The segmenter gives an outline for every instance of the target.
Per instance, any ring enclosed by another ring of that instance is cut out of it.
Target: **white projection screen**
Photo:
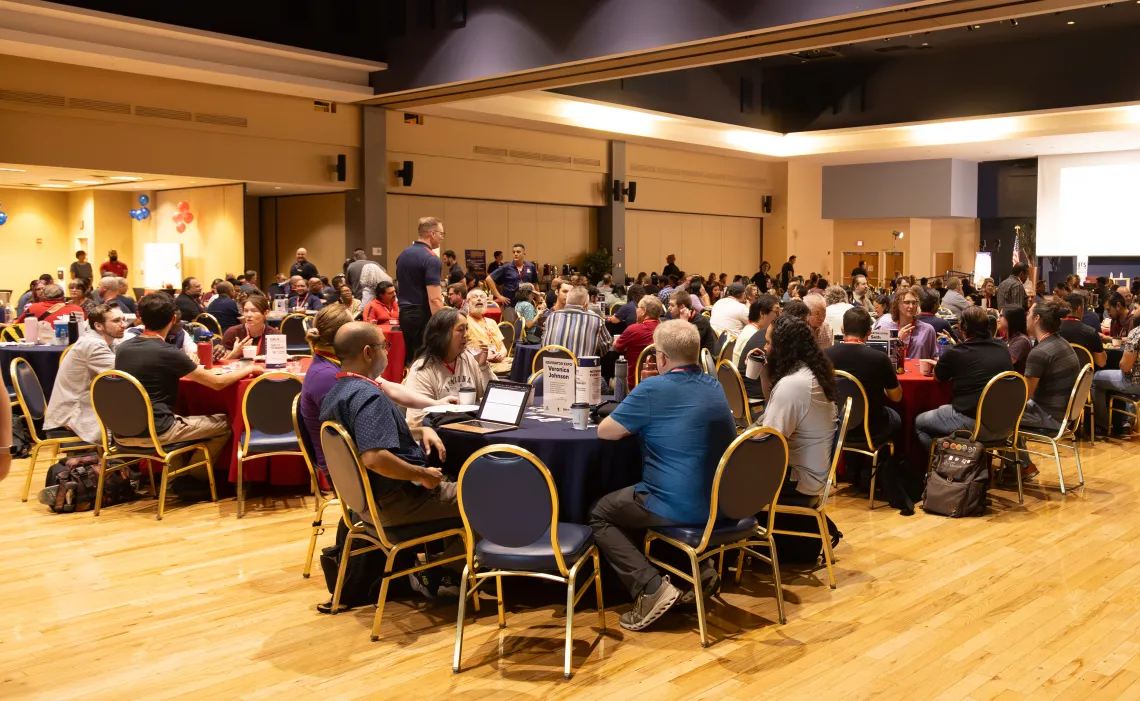
[[[1037,256],[1140,256],[1140,150],[1103,153],[1040,157],[1038,163],[1038,193]]]

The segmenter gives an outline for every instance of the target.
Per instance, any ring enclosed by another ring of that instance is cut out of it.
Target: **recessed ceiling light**
[[[190,181],[190,184],[196,184],[196,181]]]
[[[3,167],[5,168],[0,168],[0,171],[7,172],[24,172],[26,171],[24,169],[12,168]]]
[[[1075,21],[1069,21],[1068,20],[1067,25],[1074,25],[1075,23]]]
[[[73,183],[80,185],[98,185],[103,183],[100,181],[90,180],[74,180]]]
[[[111,180],[126,181],[138,181],[143,178],[131,176],[111,176]]]
[[[67,188],[68,186],[64,184],[52,183],[47,183],[43,184],[40,184],[39,187],[46,188]]]
[[[279,186],[275,186],[275,188],[274,189],[278,190],[283,189]]]

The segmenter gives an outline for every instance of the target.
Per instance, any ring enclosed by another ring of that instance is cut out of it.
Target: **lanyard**
[[[262,334],[259,338],[257,344],[257,354],[263,354],[263,345],[265,337],[264,329]],[[243,323],[243,330],[245,331],[247,339],[251,336],[246,325]]]
[[[688,365],[681,366],[671,369],[668,374],[679,372],[703,372],[698,364],[690,364]]]
[[[336,374],[336,379],[339,380],[347,377],[363,379],[378,388],[382,390],[382,384],[370,378],[351,372],[343,371]]]
[[[147,336],[159,339],[165,341],[165,337],[155,332],[147,330],[145,330],[139,335],[143,336]]]

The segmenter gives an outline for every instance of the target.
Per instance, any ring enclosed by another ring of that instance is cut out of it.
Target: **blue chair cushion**
[[[476,556],[480,565],[486,568],[531,571],[557,571],[558,569],[550,539],[549,528],[540,539],[529,545],[516,548],[505,547],[482,539],[476,546]],[[559,523],[557,532],[560,547],[566,567],[570,568],[593,543],[592,531],[588,526],[565,523]]]
[[[281,434],[269,434],[253,429],[250,433],[250,440],[248,454],[253,455],[263,453],[290,451],[300,451],[296,434],[292,432]],[[243,432],[238,439],[239,446],[244,442],[245,435]]]
[[[756,518],[750,517],[738,520],[723,520],[714,525],[714,529],[710,537],[707,547],[714,547],[724,544],[743,540],[756,532],[758,525]],[[683,526],[661,527],[650,529],[655,532],[694,548],[700,544],[704,531],[704,525],[700,526]]]

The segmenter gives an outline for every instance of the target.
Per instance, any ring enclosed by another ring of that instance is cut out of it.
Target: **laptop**
[[[480,434],[488,434],[513,430],[519,427],[530,398],[531,386],[526,384],[504,381],[491,381],[485,393],[478,412],[478,418],[446,425],[440,428]]]

